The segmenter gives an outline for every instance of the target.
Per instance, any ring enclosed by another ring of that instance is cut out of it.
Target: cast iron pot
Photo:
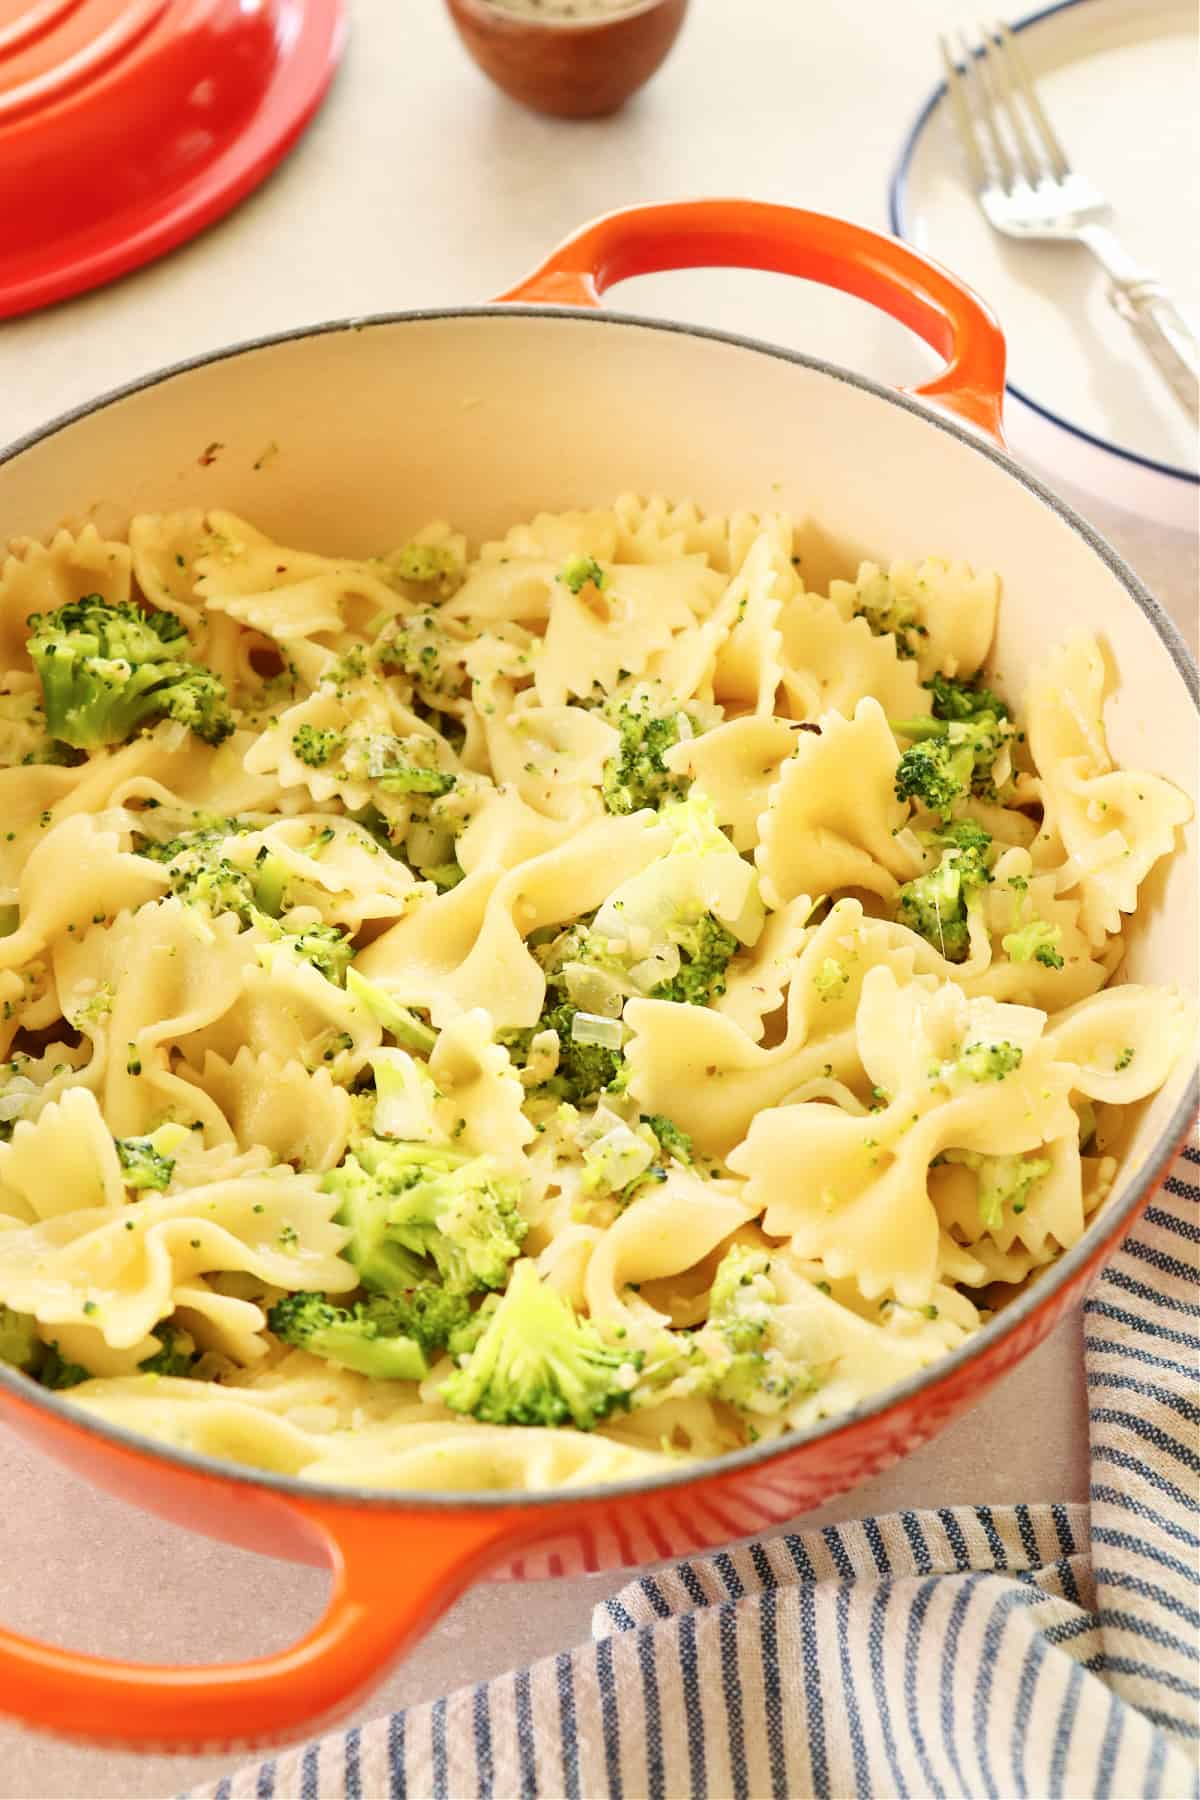
[[[805,522],[803,571],[811,586],[863,555],[942,553],[999,569],[1005,586],[994,667],[1018,694],[1037,655],[1073,629],[1101,634],[1116,684],[1106,715],[1115,756],[1194,789],[1197,674],[1173,625],[1131,572],[1083,521],[1006,456],[999,428],[1005,347],[981,301],[912,249],[852,224],[778,206],[710,200],[619,212],[584,228],[500,304],[335,322],[218,352],[152,376],[54,422],[0,457],[0,539],[88,519],[116,531],[138,510],[223,505],[288,541],[352,555],[378,550],[429,517],[448,516],[475,538],[539,511],[603,504],[624,489],[692,498],[707,509],[783,507]],[[1148,1201],[1195,1109],[1195,1074],[1184,1068],[1139,1116],[1110,1202],[1077,1245],[967,1343],[928,1370],[825,1424],[679,1473],[590,1491],[401,1493],[319,1487],[157,1445],[99,1421],[0,1368],[0,1417],[51,1456],[114,1493],[191,1528],[270,1555],[332,1566],[332,1594],[323,1619],[293,1647],[249,1662],[211,1667],[134,1665],[81,1655],[0,1630],[0,1708],[35,1726],[114,1745],[187,1747],[263,1743],[295,1736],[346,1711],[475,1576],[550,1576],[669,1557],[766,1529],[864,1480],[933,1435],[1044,1339]],[[763,342],[593,310],[610,283],[651,270],[723,263],[793,273],[865,297],[918,332],[946,359],[941,374],[911,395]],[[1130,978],[1195,986],[1195,845],[1148,882],[1125,965]]]

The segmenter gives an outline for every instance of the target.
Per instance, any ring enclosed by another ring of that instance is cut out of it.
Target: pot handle
[[[567,238],[529,277],[498,298],[510,302],[596,307],[611,284],[639,275],[685,267],[737,266],[797,275],[857,295],[904,323],[944,356],[947,365],[934,379],[908,391],[1003,443],[1001,418],[1005,370],[1005,342],[997,321],[981,299],[942,267],[896,239],[839,218],[782,205],[733,199],[709,199],[639,206],[604,215]]]
[[[287,1505],[332,1567],[333,1586],[325,1614],[300,1641],[261,1658],[217,1665],[141,1664],[81,1654],[0,1629],[0,1710],[36,1729],[113,1747],[173,1750],[239,1749],[295,1739],[344,1715],[381,1677],[412,1639],[446,1609],[476,1573],[496,1562],[518,1537],[511,1512],[406,1514],[401,1523],[390,1510],[289,1501]]]

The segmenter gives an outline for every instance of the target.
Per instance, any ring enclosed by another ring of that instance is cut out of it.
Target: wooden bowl
[[[653,75],[669,52],[683,22],[689,0],[646,0],[614,15],[579,19],[541,19],[510,12],[488,0],[446,0],[449,13],[467,50],[479,67],[506,93],[535,111],[563,117],[594,117],[612,113]]]

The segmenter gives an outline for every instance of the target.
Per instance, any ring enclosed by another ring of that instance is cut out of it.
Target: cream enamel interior
[[[301,336],[225,356],[141,388],[56,430],[0,465],[0,538],[46,535],[62,523],[120,530],[134,512],[216,504],[247,516],[279,539],[328,552],[364,554],[397,544],[429,517],[446,517],[477,538],[537,511],[606,504],[620,491],[658,492],[715,510],[783,508],[807,523],[803,572],[812,587],[853,570],[859,558],[945,554],[999,570],[1004,589],[993,669],[1006,692],[1020,694],[1033,662],[1051,642],[1082,628],[1099,634],[1109,661],[1112,690],[1105,716],[1116,761],[1163,774],[1196,796],[1198,718],[1184,678],[1154,625],[1081,530],[974,444],[832,372],[730,341],[611,319],[512,312],[401,319]],[[1123,976],[1197,990],[1195,823],[1180,853],[1145,885]],[[1190,1072],[1185,1065],[1140,1116],[1123,1159],[1117,1194],[1159,1144]]]

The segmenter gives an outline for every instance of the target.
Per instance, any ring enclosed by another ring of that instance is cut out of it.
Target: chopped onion
[[[625,1038],[625,1028],[620,1020],[584,1011],[578,1011],[571,1022],[571,1037],[574,1042],[597,1045],[610,1050],[620,1050]]]
[[[625,998],[625,991],[619,981],[607,972],[585,963],[569,963],[563,967],[564,982],[570,999],[580,1010],[611,1019],[619,1018]]]
[[[679,948],[669,942],[655,951],[643,961],[635,965],[630,971],[630,980],[641,993],[648,993],[660,982],[672,980],[678,972],[681,962]]]
[[[453,860],[454,840],[449,832],[435,827],[426,822],[418,822],[411,827],[406,846],[409,861],[413,867],[420,869],[440,866]]]

